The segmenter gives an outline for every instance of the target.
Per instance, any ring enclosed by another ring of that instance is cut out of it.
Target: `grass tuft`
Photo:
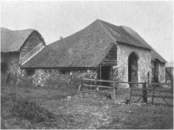
[[[55,119],[55,115],[50,112],[46,109],[37,105],[35,102],[29,101],[26,99],[24,99],[19,96],[15,94],[12,93],[5,96],[2,96],[1,99],[2,106],[10,107],[9,108],[9,113],[10,113],[12,117],[17,117],[21,119],[27,120],[31,122],[38,122],[51,120]]]

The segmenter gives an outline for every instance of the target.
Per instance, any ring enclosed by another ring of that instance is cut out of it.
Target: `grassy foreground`
[[[6,86],[1,88],[1,128],[12,129],[48,129],[86,129],[173,129],[173,107],[162,106],[158,106],[146,104],[142,104],[138,103],[136,104],[126,105],[120,102],[120,100],[112,101],[114,100],[101,100],[96,98],[93,100],[93,95],[88,95],[84,98],[77,96],[77,90],[71,89],[60,89],[36,88],[32,88],[14,87]]]

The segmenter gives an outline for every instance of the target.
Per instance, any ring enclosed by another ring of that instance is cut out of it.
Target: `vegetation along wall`
[[[7,82],[8,83],[16,83],[20,82],[20,80],[19,82],[20,78],[22,75],[19,62],[19,53],[17,52],[11,52],[7,53],[1,53],[1,58],[3,62],[6,66],[7,67],[5,72],[2,73],[2,69],[1,72],[1,83]]]
[[[33,73],[33,74],[27,72],[32,70],[25,70],[25,74],[26,78],[32,78],[32,82],[34,86],[51,87],[56,87],[71,86],[76,85],[77,88],[81,82],[81,79],[85,77],[88,78],[96,78],[96,71],[94,70],[68,70],[50,69],[35,69]]]

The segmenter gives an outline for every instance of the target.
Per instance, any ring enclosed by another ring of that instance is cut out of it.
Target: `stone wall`
[[[33,76],[29,76],[33,78],[33,83],[35,86],[52,87],[57,87],[64,86],[64,85],[68,86],[72,85],[77,84],[77,88],[78,87],[81,81],[81,78],[85,78],[83,77],[90,78],[95,78],[97,77],[96,72],[95,70],[66,70],[64,74],[58,69],[37,69],[36,68],[35,73]],[[30,77],[26,75],[26,73],[25,72],[25,76],[28,77]]]
[[[85,77],[88,78],[96,78],[97,76],[96,71],[94,70],[71,70],[65,71],[65,74],[61,74],[63,73],[57,69],[36,69],[34,75],[28,77],[25,69],[20,70],[19,57],[19,53],[2,53],[1,56],[2,62],[7,64],[7,71],[5,75],[4,76],[1,72],[1,77],[7,77],[8,73],[9,74],[8,83],[15,84],[19,84],[24,86],[26,85],[43,86],[47,87],[48,86],[53,87],[63,85],[69,85],[77,83],[78,84],[80,79]],[[3,78],[1,78],[1,83],[5,83],[6,82],[2,81]],[[4,79],[5,80],[8,78]]]
[[[159,63],[159,81],[160,83],[164,83],[165,81],[165,64]]]
[[[156,61],[158,66],[157,65],[158,69],[157,70],[159,71],[158,75],[158,79],[159,83],[164,83],[166,80],[166,75],[165,68],[166,68],[164,63],[160,63],[159,61]],[[154,60],[153,62],[152,60],[151,65],[152,70],[154,70]],[[154,75],[152,71],[152,80],[154,77]],[[153,79],[152,82],[154,82]]]
[[[5,75],[2,76],[7,77],[8,73],[9,75],[7,79],[8,81],[6,82],[11,83],[17,83],[21,81],[19,81],[21,76],[22,76],[22,72],[20,68],[19,59],[19,53],[15,52],[15,53],[13,52],[9,52],[11,53],[1,53],[1,57],[3,60],[3,62],[7,64],[7,73],[6,71]],[[5,78],[4,80],[6,80]]]
[[[148,79],[147,80],[148,71],[151,75],[151,54],[149,50],[135,47],[122,44],[118,44],[117,47],[117,57],[118,71],[119,75],[118,76],[119,80],[122,81],[128,82],[128,58],[131,53],[134,52],[138,55],[138,82],[144,82],[146,81],[147,83]],[[129,87],[129,85],[127,84],[122,84],[123,87]],[[151,80],[151,76],[150,74],[150,78]]]

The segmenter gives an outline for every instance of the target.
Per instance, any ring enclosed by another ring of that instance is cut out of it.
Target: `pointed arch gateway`
[[[128,82],[138,82],[138,61],[139,57],[138,57],[137,53],[133,52],[129,55],[128,60]],[[130,84],[130,87],[132,87],[136,85],[137,84]]]

